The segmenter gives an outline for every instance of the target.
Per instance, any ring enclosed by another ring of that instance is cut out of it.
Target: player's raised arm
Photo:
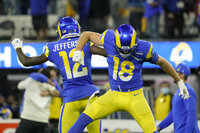
[[[83,32],[79,38],[79,40],[78,40],[76,48],[74,53],[72,61],[73,60],[74,62],[78,62],[80,64],[84,65],[84,60],[81,52],[83,48],[86,44],[89,40],[90,41],[94,43],[99,45],[103,45],[103,44],[100,40],[100,38],[101,34],[94,32],[86,31],[84,32]]]
[[[93,42],[94,44],[103,45],[101,41],[100,42],[100,38],[101,34],[94,32],[86,31],[82,33],[77,43],[76,49],[74,50],[79,51],[81,51],[86,43],[89,41]]]
[[[43,63],[47,61],[49,59],[43,54],[39,56],[29,57],[24,54],[22,50],[22,46],[23,42],[18,38],[15,38],[12,42],[12,44],[16,51],[19,59],[21,63],[25,66],[29,66],[38,65]]]
[[[156,64],[160,66],[162,69],[163,70],[171,76],[173,77],[176,82],[179,82],[181,79],[180,78],[172,66],[167,60],[160,56],[159,57],[156,63]]]
[[[180,94],[178,95],[182,95],[182,98],[187,99],[189,98],[189,94],[187,89],[185,85],[184,84],[184,83],[178,75],[170,63],[162,57],[160,55],[156,63],[155,64],[159,65],[162,69],[164,71],[172,77],[174,78],[174,79],[177,83],[180,89]]]
[[[104,48],[98,46],[94,44],[94,46],[93,44],[90,48],[90,52],[93,54],[102,55],[102,56],[107,57],[108,56]]]

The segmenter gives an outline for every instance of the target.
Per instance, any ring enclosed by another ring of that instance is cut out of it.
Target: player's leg
[[[128,106],[127,110],[137,122],[140,126],[143,129],[144,133],[157,133],[156,127],[155,124],[153,115],[149,106],[144,96],[143,91],[144,90],[141,89],[137,90],[132,93],[132,98],[131,96],[129,107]]]
[[[80,116],[76,122],[70,129],[68,133],[79,133],[83,132],[84,128],[90,123],[94,120],[96,120],[104,117],[116,111],[118,111],[117,101],[116,98],[118,97],[114,91],[108,91],[107,93],[97,99],[87,108],[86,109]]]
[[[92,122],[87,126],[88,132],[89,133],[100,133],[101,131],[101,121],[102,120],[98,119]],[[92,98],[89,103],[90,104],[91,104],[99,97],[95,96],[97,97]]]
[[[71,126],[75,123],[78,118],[80,114],[80,113],[76,107],[75,102],[70,102],[68,103],[64,103],[61,109],[60,119],[59,121],[59,125],[58,130],[59,128],[59,133],[67,133]]]

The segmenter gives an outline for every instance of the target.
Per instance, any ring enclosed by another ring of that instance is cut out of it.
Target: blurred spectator
[[[59,21],[62,17],[66,16],[66,9],[68,1],[69,0],[56,0],[57,4],[57,9],[56,7],[57,11],[58,19]],[[57,25],[57,22],[56,23]]]
[[[112,28],[116,29],[119,25],[123,24],[127,24],[129,23],[128,18],[129,20],[129,13],[130,13],[128,9],[128,0],[112,0],[110,1],[111,5],[111,14],[113,18],[114,23],[114,27]]]
[[[165,11],[165,30],[167,34],[167,38],[183,38],[184,36],[184,32],[185,22],[183,14],[184,13],[185,5],[185,0],[163,0],[163,7]],[[178,32],[178,33],[176,36],[175,32],[177,28]]]
[[[8,73],[6,71],[0,70],[0,94],[1,94],[6,97],[10,94],[12,93],[11,85],[10,84],[8,78]]]
[[[62,90],[60,86],[58,84],[55,79],[57,75],[57,69],[54,68],[56,67],[47,66],[49,67],[45,68],[50,70],[50,79],[53,80],[56,85],[56,89],[60,92],[60,96],[58,97],[52,97],[50,107],[49,123],[50,130],[50,133],[58,133],[58,126],[60,114],[60,112],[62,104]]]
[[[48,11],[48,0],[30,0],[30,5],[32,18],[32,22],[34,29],[36,32],[36,39],[38,40],[45,39],[47,36],[48,24],[47,20],[48,14],[47,9]]]
[[[108,18],[110,13],[110,0],[90,0],[90,7],[88,19],[89,19],[89,29],[87,30],[95,31],[101,33],[107,29]]]
[[[20,0],[4,0],[4,4],[5,8],[3,9],[5,9],[5,13],[8,15],[9,14],[20,14]]]
[[[19,107],[18,102],[16,96],[11,94],[12,95],[9,95],[7,99],[8,107],[11,111],[13,115],[12,118],[19,118]]]
[[[57,0],[47,0],[49,1],[48,4],[49,2],[48,7],[48,13],[51,14],[56,14]]]
[[[185,22],[186,30],[185,29],[186,33],[185,37],[189,38],[193,38],[198,36],[197,21],[196,22],[195,12],[195,8],[196,4],[195,1],[197,0],[185,0],[185,10],[187,17]]]
[[[88,18],[90,7],[90,1],[92,0],[70,0],[70,4],[71,4],[73,10],[77,13],[78,13],[79,13],[79,20],[81,27],[81,31],[89,30],[88,29]],[[76,18],[77,20],[78,14],[76,14],[76,17],[74,16]]]
[[[5,99],[4,96],[3,97],[0,93],[0,107],[7,107],[7,104]]]
[[[19,83],[18,86],[19,89],[25,89],[24,97],[23,100],[21,110],[22,111],[20,115],[21,120],[18,127],[16,131],[16,133],[49,133],[48,121],[50,110],[49,108],[52,96],[60,96],[60,91],[56,90],[59,85],[57,85],[57,83],[53,83],[52,79],[56,76],[56,71],[52,69],[46,68],[47,69],[42,69],[40,72],[42,73],[32,73],[24,80]],[[55,90],[55,86],[56,84],[56,89]],[[49,84],[47,83],[51,83],[51,85]]]
[[[4,4],[4,0],[0,0],[0,15],[4,15],[5,13],[5,8],[4,10],[5,5]]]
[[[147,33],[149,37],[154,39],[159,38],[159,21],[160,15],[162,12],[162,7],[161,0],[146,0],[145,5],[145,16],[147,19]]]
[[[50,112],[49,119],[50,133],[58,133],[58,126],[60,114],[60,110],[62,105],[62,98],[60,97],[52,97],[51,103],[50,106]]]
[[[130,25],[132,25],[134,27],[137,32],[138,33],[140,34],[142,30],[142,24],[145,24],[141,22],[143,21],[142,20],[144,15],[144,0],[128,0],[128,2],[130,9],[130,19],[129,17]]]
[[[11,119],[12,117],[12,113],[10,109],[9,109],[5,99],[0,93],[0,118],[5,119]]]
[[[7,106],[5,99],[1,94],[0,96],[0,118],[5,119],[11,119],[12,117],[12,113],[8,107]]]
[[[155,103],[155,119],[158,120],[162,120],[167,116],[171,109],[172,94],[170,92],[170,83],[166,81],[160,83],[160,87],[159,87],[161,92],[160,93],[158,97],[156,98]]]
[[[196,0],[196,13],[197,23],[199,32],[200,34],[200,0]]]
[[[77,15],[79,2],[78,0],[67,0],[66,12],[67,16],[69,16],[75,18],[76,16]],[[73,6],[71,5],[74,4]],[[75,10],[76,8],[77,10]]]
[[[28,10],[30,7],[30,5],[29,0],[19,0],[21,1],[20,8],[21,14],[28,14]]]
[[[6,15],[11,14],[13,14],[14,10],[13,12],[14,8],[14,0],[4,0],[4,4],[5,8],[4,6],[5,12]]]

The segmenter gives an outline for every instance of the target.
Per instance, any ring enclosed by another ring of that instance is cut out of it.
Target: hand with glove
[[[184,80],[181,80],[177,82],[178,86],[180,89],[179,97],[181,94],[181,98],[186,99],[190,98],[189,97],[189,93],[183,81]]]
[[[19,48],[23,48],[22,47],[23,42],[18,38],[14,38],[16,39],[13,39],[12,44],[15,49]]]
[[[84,66],[84,59],[81,51],[77,50],[79,51],[74,51],[74,52],[73,56],[72,61],[76,62]]]

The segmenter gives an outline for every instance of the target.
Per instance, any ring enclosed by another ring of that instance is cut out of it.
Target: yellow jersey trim
[[[102,46],[104,43],[104,38],[106,34],[106,33],[108,30],[106,30],[106,31],[105,30],[100,38],[101,43],[102,41]]]
[[[152,55],[151,55],[153,47],[152,43],[151,42],[150,48],[146,56],[146,59],[150,59]]]
[[[90,47],[94,45],[94,43],[90,41]]]
[[[48,57],[49,55],[49,50],[47,44],[45,47],[46,51],[45,49],[45,56]]]

